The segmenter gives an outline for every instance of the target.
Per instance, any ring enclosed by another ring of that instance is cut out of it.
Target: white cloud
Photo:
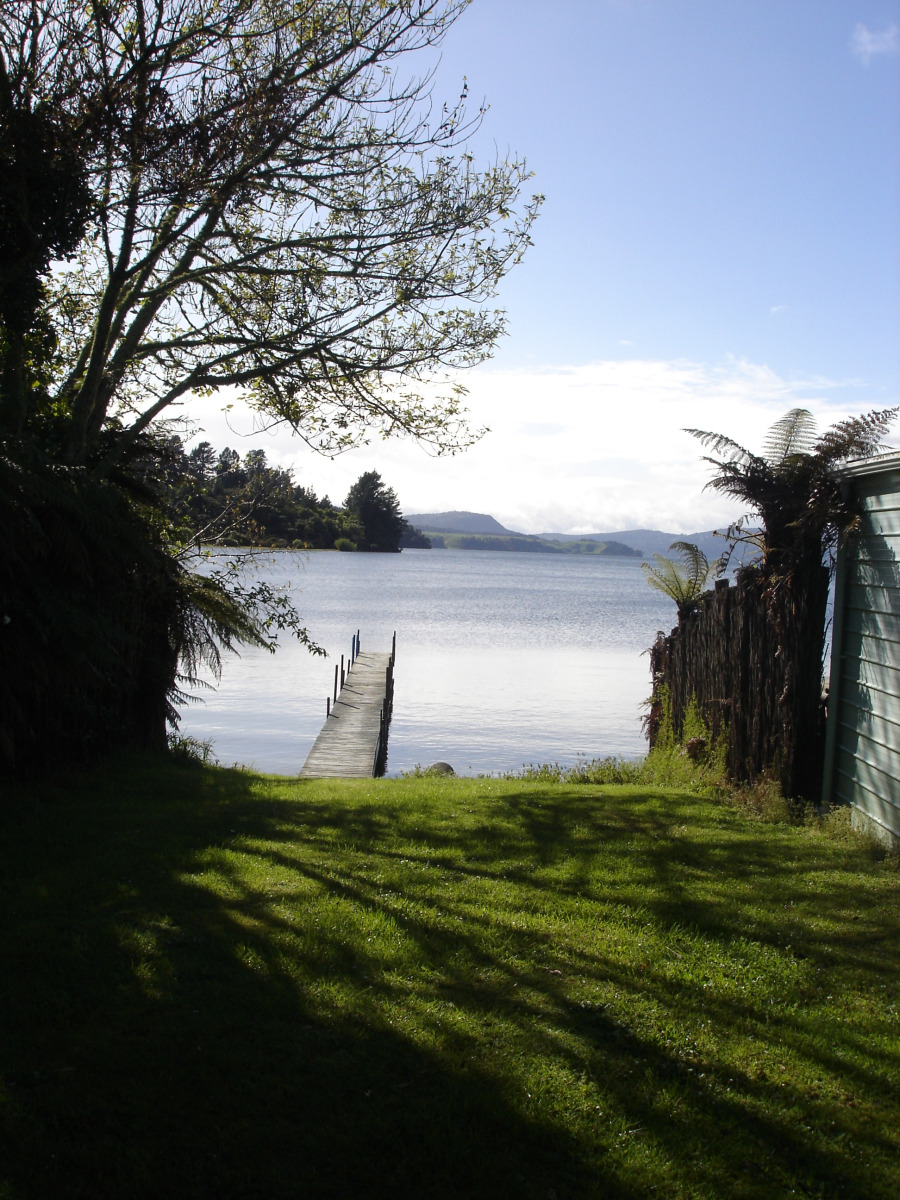
[[[466,378],[472,425],[487,425],[492,431],[467,453],[436,459],[408,441],[380,441],[332,460],[316,456],[285,431],[253,435],[253,416],[238,403],[225,420],[220,399],[198,400],[190,409],[215,447],[265,448],[272,462],[295,468],[296,479],[339,502],[362,471],[376,468],[396,491],[407,513],[462,509],[490,513],[509,527],[529,532],[579,532],[648,527],[679,533],[722,526],[739,514],[733,504],[703,488],[709,476],[700,444],[682,430],[691,427],[724,432],[750,448],[759,448],[767,428],[790,407],[809,407],[822,427],[873,405],[839,400],[844,384],[822,379],[784,380],[768,367],[733,358],[715,366],[687,361],[609,361],[513,370],[480,367]]]
[[[786,305],[781,304],[777,305],[771,306],[770,311],[770,315],[777,316],[786,311]]]
[[[852,35],[850,45],[852,54],[867,67],[874,56],[896,54],[900,49],[900,29],[895,24],[880,32],[870,31],[864,24],[858,23]]]

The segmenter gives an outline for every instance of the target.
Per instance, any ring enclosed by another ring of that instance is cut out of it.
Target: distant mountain
[[[440,533],[428,527],[425,535],[429,538],[434,549],[441,549],[487,551],[501,552],[506,551],[558,554],[584,554],[629,557],[641,557],[640,552],[618,542],[574,541],[549,541],[533,535]]]
[[[695,543],[711,561],[726,551],[726,541],[710,531],[687,533],[674,533],[649,529],[635,529],[585,534],[565,534],[549,532],[538,535],[524,535],[505,527],[490,515],[465,511],[448,512],[419,514],[405,513],[405,519],[413,526],[430,534],[447,535],[469,535],[464,544],[460,538],[447,539],[443,544],[450,548],[463,549],[522,549],[560,552],[571,544],[573,552],[590,552],[589,543],[606,543],[603,553],[627,556],[631,553],[649,559],[656,553],[667,555],[671,544],[677,540]],[[535,545],[524,545],[518,541],[514,544],[505,541],[489,544],[480,543],[477,536],[502,539],[526,539]],[[742,555],[738,552],[732,560],[733,567],[741,561]]]
[[[487,534],[521,536],[517,532],[504,527],[490,515],[461,511],[452,511],[439,513],[421,514],[404,513],[405,520],[415,527],[429,532],[446,533]]]
[[[711,560],[721,555],[726,550],[726,540],[716,536],[713,531],[707,531],[691,533],[668,533],[660,530],[640,529],[573,535],[548,532],[540,535],[542,538],[559,541],[618,541],[641,551],[646,558],[650,558],[656,553],[667,555],[673,541],[683,541],[695,544]]]

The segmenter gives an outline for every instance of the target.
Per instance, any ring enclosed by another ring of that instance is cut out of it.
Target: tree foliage
[[[840,422],[820,436],[809,411],[796,407],[769,428],[761,453],[751,452],[726,435],[689,429],[711,453],[705,460],[715,468],[710,487],[749,506],[749,513],[727,531],[733,543],[747,542],[759,551],[758,560],[737,572],[736,586],[710,599],[668,638],[660,637],[652,652],[655,709],[665,688],[676,713],[684,714],[693,695],[702,701],[712,725],[727,737],[729,770],[736,779],[752,779],[769,774],[778,779],[785,795],[815,801],[819,796],[824,735],[821,673],[824,655],[829,573],[838,543],[859,524],[859,512],[842,490],[839,466],[847,460],[876,453],[898,409],[876,411]]]
[[[156,472],[156,484],[169,511],[174,540],[223,546],[265,546],[300,549],[331,549],[340,536],[356,540],[361,532],[351,515],[333,504],[327,497],[320,499],[313,489],[296,483],[291,470],[269,465],[264,450],[250,450],[242,457],[228,446],[219,453],[205,440],[186,453],[179,437],[174,434],[163,443],[163,460]]]

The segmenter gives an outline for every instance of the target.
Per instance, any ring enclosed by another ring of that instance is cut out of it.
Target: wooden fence
[[[815,800],[819,795],[824,738],[824,710],[822,700],[822,660],[828,588],[828,571],[817,566],[805,577],[775,584],[757,568],[747,567],[738,572],[733,585],[722,579],[703,598],[699,610],[683,619],[668,637],[660,634],[651,650],[653,698],[648,726],[651,749],[659,735],[662,685],[668,689],[675,737],[680,739],[686,710],[694,696],[714,738],[726,738],[728,774],[737,781],[751,781],[767,771],[779,779],[785,796]]]

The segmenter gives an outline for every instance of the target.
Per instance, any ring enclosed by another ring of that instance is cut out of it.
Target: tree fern
[[[836,543],[855,527],[859,518],[852,501],[843,495],[836,467],[847,460],[871,455],[879,449],[899,409],[876,410],[838,423],[819,437],[813,415],[806,409],[795,407],[774,423],[765,436],[762,454],[753,453],[725,435],[694,429],[686,429],[713,453],[704,458],[716,471],[707,486],[750,507],[749,519],[759,522],[760,531],[750,531],[744,518],[727,531],[730,542],[749,542],[758,546],[768,573],[786,578],[801,568],[815,568],[825,560],[833,564]]]
[[[722,568],[722,559],[717,559],[710,563],[704,553],[695,544],[677,540],[671,544],[669,549],[676,552],[677,558],[673,559],[659,554],[654,554],[655,566],[642,562],[642,568],[650,585],[670,597],[676,603],[679,619],[683,619],[697,608],[700,599],[710,580],[718,575]]]

